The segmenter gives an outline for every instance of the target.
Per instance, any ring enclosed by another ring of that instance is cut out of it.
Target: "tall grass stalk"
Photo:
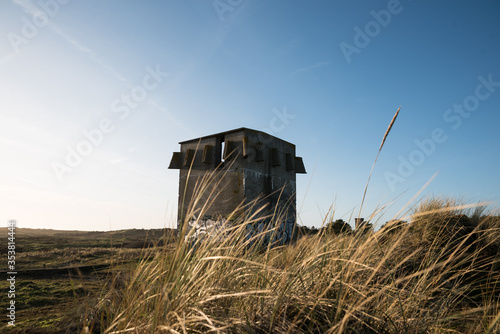
[[[471,208],[463,203],[454,203],[449,199],[435,198],[419,204],[415,209],[410,223],[389,225],[379,231],[334,235],[323,233],[300,237],[292,244],[275,248],[265,247],[256,235],[251,241],[246,236],[246,223],[256,223],[260,218],[256,215],[244,218],[243,224],[236,224],[221,232],[225,237],[204,238],[191,245],[180,240],[174,248],[158,248],[155,254],[143,259],[131,275],[123,277],[105,310],[107,317],[102,325],[106,333],[207,333],[433,333],[454,332],[467,333],[498,332],[500,268],[498,250],[500,246],[500,220],[497,216],[483,215],[474,221],[469,217]]]
[[[247,235],[247,226],[269,218],[278,227],[286,211],[279,208],[263,208],[258,200],[239,207],[230,216],[234,217],[233,224],[206,237],[193,240],[194,231],[187,228],[188,222],[200,219],[212,205],[217,205],[218,183],[226,171],[218,169],[198,180],[179,234],[175,247],[157,247],[153,253],[147,253],[132,272],[117,276],[92,313],[100,314],[96,321],[104,333],[399,333],[500,333],[500,216],[485,212],[484,203],[473,205],[449,198],[430,198],[419,203],[406,221],[392,221],[376,232],[370,229],[334,234],[325,228],[312,235],[296,235],[292,244],[273,248],[265,242],[266,232],[252,236]],[[400,109],[397,110],[384,136],[367,183],[360,208],[361,212],[372,171]],[[333,220],[333,215],[324,220]]]
[[[361,202],[360,209],[358,214],[358,218],[361,217],[362,210],[364,203],[369,183],[375,166],[381,151],[388,136],[391,130],[400,111],[401,107],[399,107],[392,119],[384,135],[372,167],[364,190],[363,197]]]

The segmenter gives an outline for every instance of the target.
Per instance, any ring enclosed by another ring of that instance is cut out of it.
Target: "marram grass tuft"
[[[85,328],[101,328],[103,333],[404,333],[500,333],[500,216],[492,210],[489,214],[484,203],[474,204],[443,197],[434,197],[421,201],[406,218],[390,221],[377,231],[366,229],[359,230],[322,228],[316,234],[300,235],[298,228],[291,244],[276,247],[260,242],[264,234],[247,238],[245,225],[259,222],[259,215],[240,217],[238,223],[218,232],[222,234],[188,243],[184,241],[190,232],[183,223],[175,247],[159,245],[153,255],[144,256],[135,269],[116,276],[103,292],[101,300],[89,313],[94,315]],[[217,205],[217,194],[211,184],[217,180],[217,174],[211,173],[200,180],[184,221],[201,217],[210,205]],[[398,108],[383,138],[374,165],[398,114]],[[269,219],[277,224],[281,219],[277,208]],[[363,197],[363,204],[370,177],[370,173]],[[251,206],[260,207],[256,200]]]
[[[431,198],[416,208],[410,221],[391,222],[377,232],[332,234],[320,232],[314,235],[298,236],[293,244],[272,248],[249,242],[245,237],[245,224],[232,226],[223,238],[205,238],[194,247],[180,240],[174,248],[158,247],[156,254],[143,259],[129,276],[123,276],[120,284],[107,294],[108,302],[102,309],[101,326],[105,333],[331,333],[498,333],[500,329],[500,254],[500,217],[490,214],[474,215],[474,211],[450,199]]]

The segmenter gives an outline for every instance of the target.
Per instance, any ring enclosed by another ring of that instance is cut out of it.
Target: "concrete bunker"
[[[250,203],[259,198],[259,207],[266,204],[266,208],[273,209],[278,205],[283,208],[283,220],[295,225],[296,215],[296,174],[302,174],[306,173],[302,158],[296,156],[295,145],[266,133],[246,128],[239,128],[233,130],[180,142],[180,152],[174,152],[168,169],[179,169],[178,224],[178,230],[186,218],[197,183],[207,172],[224,169],[224,173],[217,174],[219,178],[214,184],[215,190],[206,192],[197,206],[199,210],[211,196],[217,195],[215,203],[205,210],[203,219],[210,219],[216,221],[223,219],[231,219],[230,215],[239,214],[249,214],[248,210],[252,210]],[[240,209],[243,202],[244,208]]]

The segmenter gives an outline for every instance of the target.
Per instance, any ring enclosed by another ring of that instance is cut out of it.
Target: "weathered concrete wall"
[[[178,219],[180,220],[185,218],[188,212],[194,213],[197,217],[203,210],[203,216],[215,219],[219,219],[223,217],[230,218],[228,217],[244,200],[244,194],[238,185],[242,182],[243,176],[241,171],[235,171],[226,173],[220,176],[217,180],[210,182],[206,182],[202,181],[206,171],[196,171],[192,170],[188,178],[188,171],[181,170],[181,174],[179,184],[179,206]],[[202,182],[206,188],[203,192],[199,191]],[[189,210],[192,204],[195,210]]]
[[[291,217],[295,215],[295,205],[296,175],[294,163],[295,155],[295,145],[271,136],[258,132],[249,131],[246,134],[248,145],[248,157],[245,161],[245,198],[250,201],[260,196],[264,197],[263,204],[267,202],[267,207],[272,210],[279,203],[286,205],[289,211],[287,215]]]
[[[199,211],[203,209],[205,216],[216,219],[226,217],[234,211],[244,200],[244,191],[242,191],[243,180],[244,176],[242,171],[235,165],[227,170],[223,169],[221,163],[221,152],[216,150],[217,138],[213,137],[193,142],[182,144],[181,149],[183,160],[183,165],[180,171],[178,205],[179,203],[178,220],[184,219],[189,211],[191,203],[195,206],[194,214],[199,215]],[[206,174],[216,171],[216,173],[211,181],[206,181]],[[194,152],[193,157],[194,161],[192,163],[188,156],[189,149]],[[195,194],[199,196],[196,206],[193,201]],[[208,146],[212,146],[211,153],[204,148]],[[206,188],[202,193],[200,190],[201,186]]]
[[[219,220],[223,218],[235,218],[230,216],[242,203],[248,204],[259,198],[259,204],[254,206],[252,210],[239,211],[238,214],[251,214],[253,209],[258,209],[263,205],[268,204],[264,213],[269,213],[277,207],[281,208],[281,220],[295,221],[295,205],[296,173],[305,173],[301,158],[295,158],[295,145],[259,131],[243,128],[197,139],[181,142],[181,152],[175,153],[171,162],[170,168],[180,169],[179,196],[179,211],[178,218],[181,222],[189,211],[190,205],[194,205],[193,196],[199,192],[203,177],[210,172],[216,171],[217,175],[209,184],[204,184],[207,188],[198,200],[195,213],[198,217],[200,209],[208,203],[203,212],[204,217]]]
[[[248,241],[248,248],[257,243],[266,247],[269,243],[273,246],[283,245],[289,243],[292,239],[295,225],[295,221],[291,220],[277,222],[262,221],[246,224],[245,230],[243,231],[245,239]],[[220,220],[202,219],[194,219],[189,221],[188,220],[185,237],[185,241],[189,242],[193,244],[209,238],[214,238],[218,241],[232,234],[234,236],[235,231],[230,229],[234,226],[234,222],[224,219]]]

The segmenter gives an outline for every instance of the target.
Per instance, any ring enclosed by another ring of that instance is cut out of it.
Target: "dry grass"
[[[492,215],[478,215],[449,199],[430,199],[416,208],[410,223],[393,224],[377,232],[334,235],[320,234],[299,238],[294,244],[277,248],[264,248],[257,243],[250,244],[245,238],[243,225],[233,227],[224,238],[207,238],[193,246],[179,241],[174,251],[158,250],[155,256],[141,262],[131,277],[125,278],[107,294],[107,303],[101,303],[102,325],[106,333],[132,332],[139,333],[365,333],[498,333],[500,310],[498,286],[500,278],[498,249],[500,245],[500,219]]]
[[[175,250],[158,249],[154,256],[144,259],[130,277],[117,278],[93,311],[97,316],[87,325],[102,328],[105,333],[386,333],[500,333],[500,217],[486,212],[481,205],[474,207],[457,200],[442,198],[429,198],[415,208],[408,222],[392,221],[377,232],[367,229],[352,233],[334,234],[325,230],[315,235],[300,237],[290,245],[272,248],[259,242],[259,236],[247,241],[244,226],[259,219],[255,214],[210,238],[205,238],[194,244],[184,243],[188,224],[184,222]],[[197,191],[186,218],[201,217],[208,206],[215,205],[217,195],[210,184],[219,178],[216,171],[197,183]],[[379,150],[379,154],[398,114],[399,108],[387,130]]]
[[[401,107],[398,108],[398,109],[391,120],[391,121],[384,135],[378,151],[370,172],[369,175],[364,191],[363,196],[361,203],[360,208],[358,215],[358,217],[361,217],[361,215],[366,195],[368,187],[373,171],[383,147],[386,140],[398,116],[401,109]]]

